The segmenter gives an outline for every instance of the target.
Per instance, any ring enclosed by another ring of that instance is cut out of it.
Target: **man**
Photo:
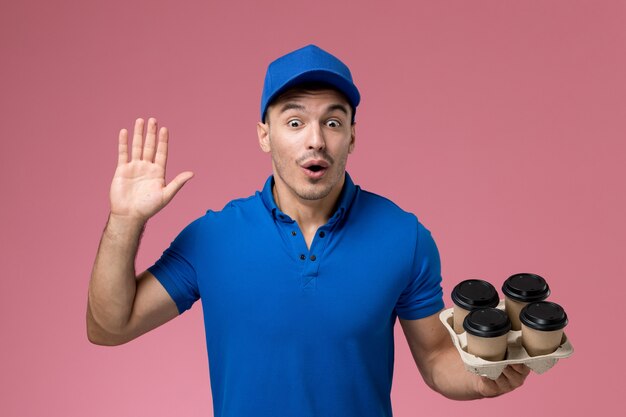
[[[496,382],[468,373],[437,315],[443,307],[439,258],[432,236],[413,216],[386,199],[360,189],[345,171],[346,160],[355,147],[355,112],[361,98],[349,70],[340,60],[312,44],[279,58],[268,67],[261,104],[261,120],[257,126],[260,148],[271,155],[273,170],[262,191],[246,199],[233,200],[220,211],[210,211],[186,227],[153,266],[135,278],[134,262],[142,230],[147,220],[167,204],[193,174],[185,171],[165,185],[168,131],[150,118],[143,141],[144,121],[136,120],[129,160],[126,130],[120,131],[118,164],[111,188],[111,210],[94,265],[89,291],[87,326],[89,339],[95,344],[114,345],[125,343],[183,313],[198,299],[202,299],[215,416],[392,416],[390,396],[394,350],[393,327],[398,316],[418,368],[428,386],[448,397],[462,400],[500,395],[521,385],[529,371],[526,367],[508,367]]]

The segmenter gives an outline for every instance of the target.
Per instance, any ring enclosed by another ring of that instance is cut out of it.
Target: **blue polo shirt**
[[[394,361],[394,326],[396,318],[417,319],[432,315],[443,308],[439,255],[431,235],[412,214],[404,211],[387,199],[360,189],[347,174],[335,213],[326,224],[318,229],[309,249],[296,222],[277,208],[272,195],[273,176],[267,180],[262,191],[244,199],[233,200],[220,211],[209,211],[184,229],[150,270],[175,301],[180,313],[190,308],[197,299],[202,301],[214,412],[215,417],[371,417],[392,417],[390,396]]]

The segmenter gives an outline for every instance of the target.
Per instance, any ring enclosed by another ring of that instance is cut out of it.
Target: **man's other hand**
[[[476,390],[484,396],[487,397],[495,397],[509,392],[521,386],[524,382],[530,371],[528,367],[522,364],[515,364],[505,367],[501,375],[496,380],[492,380],[486,377],[480,377],[477,381],[477,385]]]

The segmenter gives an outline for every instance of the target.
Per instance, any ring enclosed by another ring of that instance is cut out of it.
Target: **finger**
[[[511,389],[515,389],[523,384],[527,376],[530,369],[525,366],[522,368],[520,367],[519,371],[512,366],[508,366],[503,369],[503,375],[508,379],[508,383],[511,387]],[[523,368],[528,369],[527,373]]]
[[[182,173],[181,173],[174,178],[164,189],[164,193],[165,203],[169,202],[184,185],[184,184],[194,176],[193,172],[187,171]]]
[[[142,151],[142,140],[144,124],[144,119],[138,118],[135,122],[133,138],[132,144],[131,159],[133,160],[137,160],[141,159]]]
[[[494,381],[498,387],[499,394],[501,394],[509,392],[513,390],[513,387],[510,380],[509,379],[504,370],[503,369],[503,373]]]
[[[149,118],[148,123],[145,143],[144,146],[142,159],[149,162],[153,162],[155,152],[156,144],[157,122],[155,118]]]
[[[118,142],[118,166],[124,164],[128,162],[128,133],[126,129],[121,129],[119,133]]]
[[[511,368],[525,377],[528,375],[529,375],[531,369],[529,367],[524,364],[511,364],[510,366]]]
[[[162,166],[163,170],[165,171],[167,161],[169,133],[166,127],[162,127],[159,131],[157,148],[156,149],[155,164]]]
[[[500,394],[500,389],[496,381],[491,379],[487,377],[480,377],[480,381],[482,385],[478,391],[484,396],[489,397],[495,396]]]

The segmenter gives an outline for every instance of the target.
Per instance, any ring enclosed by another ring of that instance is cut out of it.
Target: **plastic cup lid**
[[[509,277],[504,283],[502,287],[502,291],[504,295],[514,300],[524,302],[533,302],[545,300],[550,294],[550,289],[544,278],[538,275],[530,273],[519,273]]]
[[[480,308],[491,307],[496,307],[499,302],[499,296],[494,286],[486,281],[478,279],[470,279],[461,282],[455,286],[452,292],[451,297],[454,303],[460,307],[469,311]]]
[[[568,322],[567,316],[563,308],[559,305],[555,303],[546,301],[541,301],[526,305],[520,312],[520,322],[530,328],[542,331],[560,330],[566,326]]]
[[[463,324],[464,330],[468,333],[476,336],[489,338],[501,336],[507,333],[511,330],[511,322],[506,312],[496,308],[484,308],[471,311],[466,317]]]

